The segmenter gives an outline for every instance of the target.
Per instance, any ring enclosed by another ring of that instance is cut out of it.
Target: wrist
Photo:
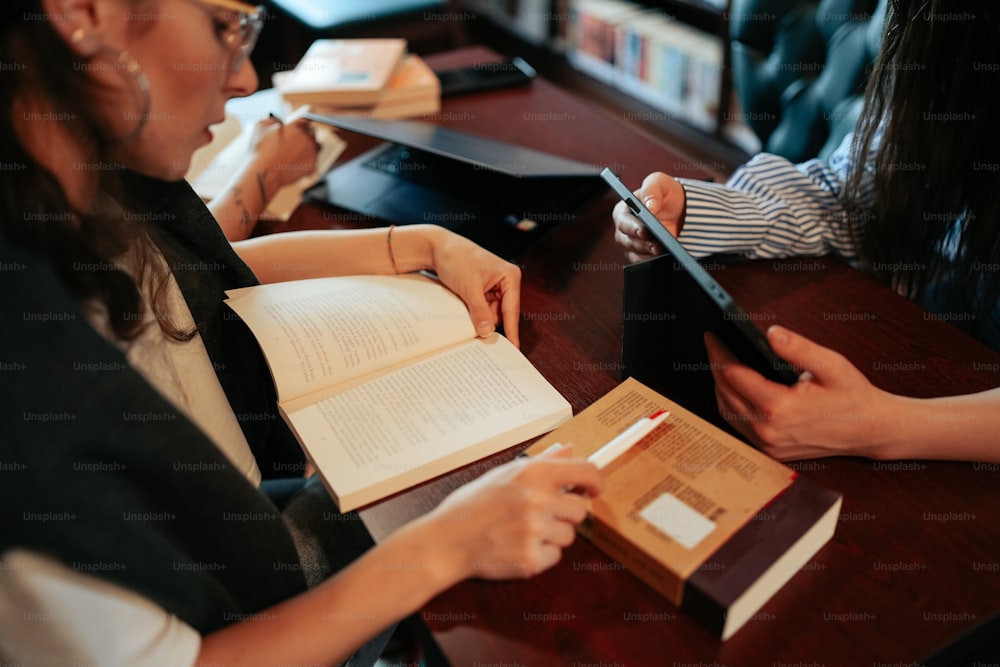
[[[888,392],[882,392],[882,396],[872,422],[873,430],[868,438],[861,438],[868,443],[859,454],[875,460],[893,460],[911,457],[909,450],[916,435],[910,429],[915,422],[914,411],[921,410],[918,399],[896,395]]]
[[[398,549],[419,574],[417,578],[422,589],[418,605],[422,605],[439,593],[467,578],[468,574],[463,566],[464,561],[458,548],[450,542],[448,532],[443,527],[434,512],[413,521],[400,529],[386,540],[383,545],[392,549]]]
[[[230,187],[238,188],[240,193],[241,205],[245,211],[255,216],[262,212],[276,192],[277,188],[273,176],[263,167],[259,161],[252,161],[247,163],[235,173],[230,182]]]
[[[262,209],[266,207],[270,200],[274,197],[284,184],[280,180],[279,175],[273,171],[265,168],[257,167],[253,169],[253,174],[255,182],[262,200]]]
[[[391,251],[397,273],[406,273],[423,270],[433,270],[436,265],[436,252],[449,232],[440,226],[419,224],[393,228],[391,238]]]

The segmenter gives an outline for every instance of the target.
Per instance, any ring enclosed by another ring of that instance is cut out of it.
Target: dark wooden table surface
[[[853,458],[832,458],[794,463],[793,467],[845,495],[841,519],[834,539],[731,640],[719,642],[587,542],[579,538],[556,567],[529,581],[501,582],[468,581],[436,597],[421,614],[453,666],[522,665],[703,665],[846,665],[911,664],[1000,610],[1000,465],[910,461],[886,463]],[[1000,385],[1000,356],[833,258],[757,262],[713,271],[761,326],[780,322],[842,352],[877,384],[895,392],[924,397],[981,390]],[[609,211],[615,200],[610,194],[585,209],[518,260],[523,270],[521,337],[525,354],[579,411],[619,383],[623,256],[613,242]],[[447,100],[442,113],[427,119],[480,135],[526,145],[617,170],[629,187],[637,187],[644,175],[657,168],[681,176],[702,177],[696,166],[623,122],[589,107],[541,79],[530,87]],[[516,454],[519,446],[366,509],[361,515],[377,540],[434,505],[452,489]],[[358,218],[321,206],[303,206],[283,229],[358,226]],[[473,48],[429,58],[436,68],[472,63],[491,56],[486,50]],[[350,135],[349,157],[372,143]]]

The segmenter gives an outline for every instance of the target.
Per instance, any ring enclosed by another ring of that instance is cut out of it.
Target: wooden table
[[[844,495],[843,513],[834,539],[732,639],[721,644],[615,563],[581,539],[567,550],[560,565],[526,582],[467,581],[436,597],[422,615],[452,665],[619,665],[872,665],[914,662],[1000,610],[1000,465],[946,462],[875,462],[851,457],[800,462],[792,466]],[[964,393],[1000,385],[1000,355],[835,260],[824,258],[760,262],[715,270],[715,275],[762,325],[781,322],[845,354],[876,383],[892,391],[918,396]],[[525,354],[579,411],[619,383],[623,256],[613,241],[609,213],[615,199],[609,194],[542,241],[520,260],[523,271],[521,338]],[[434,122],[616,169],[632,188],[656,168],[680,176],[701,177],[698,167],[678,158],[665,146],[634,131],[625,121],[596,111],[541,79],[530,87],[448,100]],[[517,447],[368,508],[361,515],[377,540],[437,503],[447,492],[520,451]],[[357,225],[351,217],[323,207],[303,206],[284,229]],[[444,68],[484,60],[493,54],[474,48],[431,57],[432,66]],[[351,136],[350,157],[372,144]]]

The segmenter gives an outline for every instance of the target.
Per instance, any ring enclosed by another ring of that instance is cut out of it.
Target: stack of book
[[[406,39],[324,39],[315,41],[294,69],[273,75],[273,83],[287,103],[294,107],[308,104],[317,113],[360,116],[384,119],[406,118],[435,113],[440,110],[440,84],[436,75],[419,56],[406,53]]]
[[[723,60],[723,44],[719,38],[692,28],[659,11],[621,0],[572,0],[566,46],[567,57],[575,67],[642,100],[651,106],[709,132],[716,129],[721,95]]]

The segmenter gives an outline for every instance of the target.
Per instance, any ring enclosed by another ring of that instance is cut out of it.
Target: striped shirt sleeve
[[[848,135],[827,162],[817,159],[796,165],[779,156],[763,153],[756,156],[736,171],[725,185],[680,179],[686,194],[685,220],[679,238],[688,250],[698,257],[724,252],[742,254],[751,258],[774,258],[794,256],[812,256],[835,253],[850,261],[857,258],[857,250],[849,228],[841,197],[850,161],[852,135]],[[866,163],[862,201],[869,210],[873,201],[871,169],[875,148]]]

